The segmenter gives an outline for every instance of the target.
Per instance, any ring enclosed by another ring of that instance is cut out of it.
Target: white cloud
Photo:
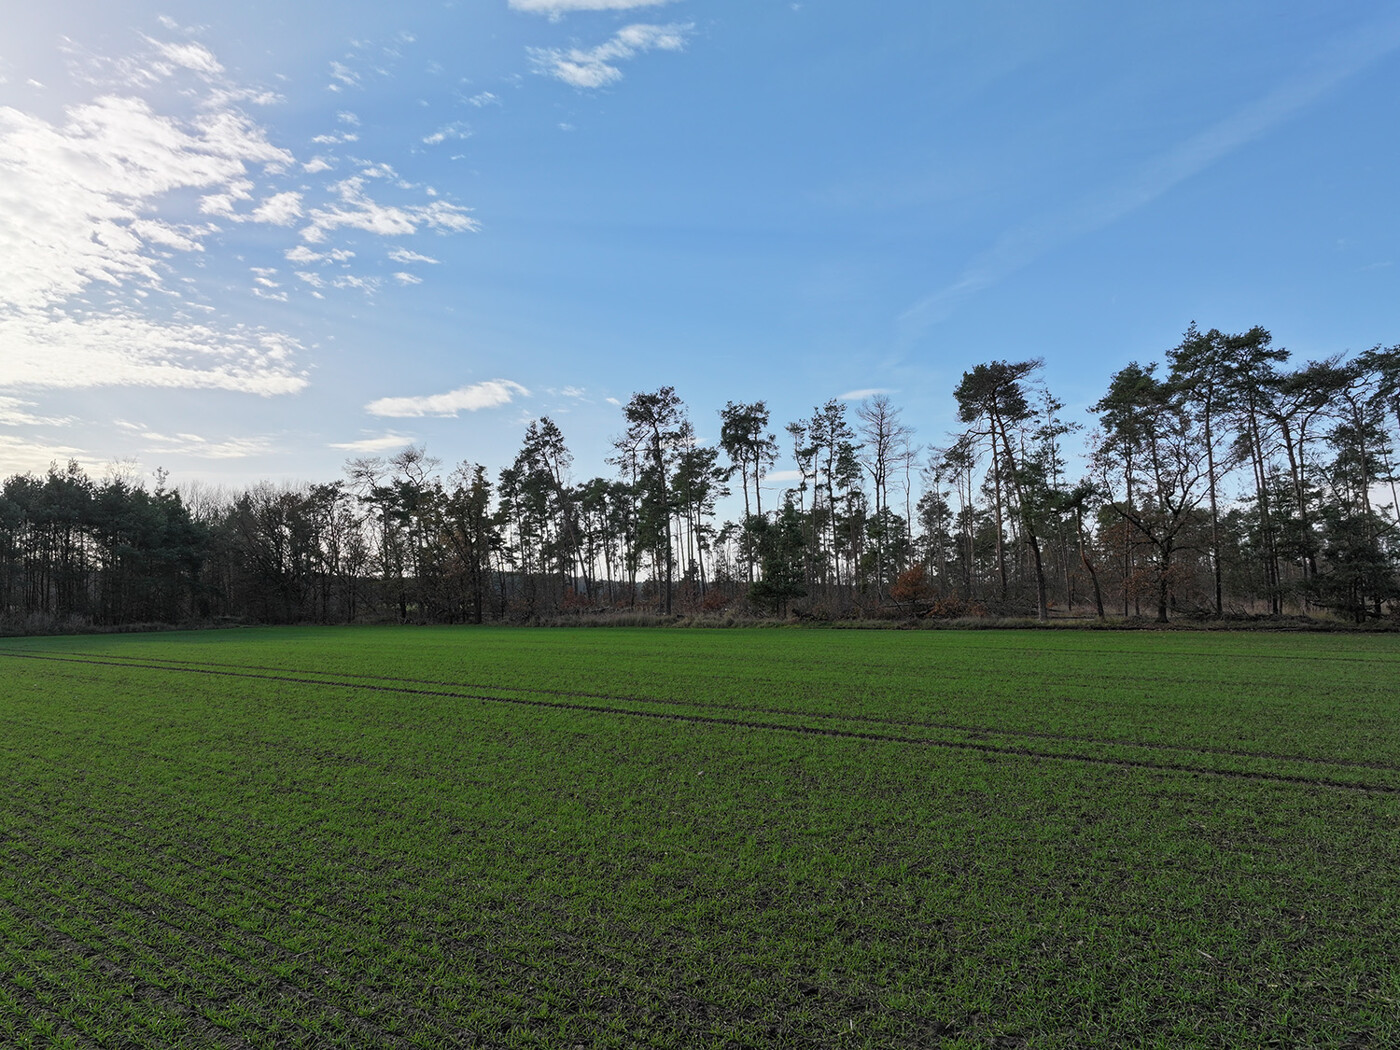
[[[202,45],[151,43],[142,57],[91,65],[107,73],[107,94],[67,107],[57,119],[0,105],[0,391],[116,386],[230,390],[262,395],[293,393],[307,386],[306,372],[295,360],[306,350],[296,339],[267,328],[218,321],[219,309],[197,294],[206,282],[183,260],[218,242],[229,222],[299,228],[303,245],[277,246],[298,272],[291,288],[315,296],[330,287],[374,293],[385,280],[346,272],[356,254],[337,234],[339,230],[400,237],[427,229],[449,234],[477,228],[465,209],[422,191],[416,202],[387,204],[372,199],[365,179],[397,179],[388,166],[367,165],[362,177],[312,187],[288,183],[320,169],[270,140],[268,131],[232,101],[252,94],[226,82],[218,59]],[[130,88],[138,68],[179,79],[179,90],[145,96]],[[255,273],[254,294],[284,300],[289,290],[266,268]],[[308,279],[309,264],[338,269],[321,283]],[[399,182],[374,184],[393,194],[416,189]],[[206,323],[188,320],[195,310],[212,315]],[[188,222],[191,200],[204,221]]]
[[[391,432],[383,435],[364,438],[353,442],[331,443],[328,447],[341,450],[367,452],[382,451],[392,448],[402,448],[414,443],[414,438]]]
[[[529,390],[510,380],[494,379],[463,387],[443,394],[414,397],[391,397],[378,399],[365,407],[371,415],[400,418],[430,416],[454,416],[463,411],[475,411],[511,403],[516,396],[529,396]]]
[[[403,264],[419,263],[438,264],[440,260],[402,248],[395,248],[388,253],[388,257],[393,261]]]
[[[291,160],[290,153],[269,143],[264,132],[238,113],[203,114],[189,122],[156,114],[144,100],[109,96],[66,110],[67,122],[60,126],[9,107],[0,107],[0,259],[0,303],[25,308],[39,308],[76,294],[93,282],[114,285],[133,280],[149,287],[161,283],[150,245],[154,238],[167,247],[190,240],[193,227],[176,228],[148,217],[157,200],[181,190],[217,189],[215,196],[239,199],[249,164],[280,164]]]
[[[85,456],[84,450],[65,445],[47,443],[4,434],[0,434],[0,473],[6,476],[31,471],[42,470],[44,465],[55,462],[60,463],[75,459],[81,462]]]
[[[402,236],[416,233],[421,228],[432,228],[444,232],[465,232],[478,230],[478,225],[462,207],[441,201],[434,201],[427,205],[395,206],[378,203],[364,194],[364,177],[357,176],[342,181],[335,186],[341,203],[322,208],[314,208],[309,212],[310,223],[300,231],[303,239],[311,243],[322,243],[330,232],[344,228],[351,228],[382,236]]]
[[[486,91],[477,94],[468,99],[468,102],[475,107],[480,108],[490,105],[501,105],[500,98],[490,91]]]
[[[692,24],[649,25],[635,24],[624,27],[610,40],[594,48],[585,50],[577,49],[533,48],[527,49],[532,61],[539,71],[581,89],[598,88],[622,79],[622,71],[613,63],[634,57],[640,53],[653,50],[677,51],[684,48],[686,36],[693,28]]]
[[[838,400],[849,401],[858,401],[881,394],[888,394],[894,392],[885,388],[863,388],[854,390],[838,395]]]
[[[63,389],[120,386],[225,390],[267,396],[294,393],[308,385],[304,374],[293,363],[302,346],[295,340],[275,331],[239,325],[227,331],[197,324],[153,321],[132,311],[114,311],[106,315],[78,317],[45,310],[26,309],[0,312],[0,388],[40,388]]]
[[[407,272],[396,272],[392,275],[401,285],[412,285],[421,284],[423,280],[421,277]]]
[[[670,0],[509,0],[509,7],[514,10],[535,13],[547,14],[552,18],[557,18],[566,13],[576,11],[630,10],[644,7],[657,6],[670,2]]]
[[[206,227],[195,227],[187,225],[176,225],[148,219],[138,219],[130,223],[129,229],[132,233],[152,247],[164,247],[186,252],[195,252],[205,250],[200,238],[209,232]]]
[[[196,457],[221,459],[240,458],[267,453],[270,449],[270,441],[266,438],[238,438],[221,441],[211,441],[199,435],[186,433],[168,435],[147,431],[139,436],[150,444],[147,451],[157,455],[182,454]]]
[[[265,437],[228,439],[221,441],[212,441],[196,434],[182,433],[174,435],[167,435],[145,430],[139,437],[150,444],[143,450],[153,455],[186,455],[198,458],[219,459],[235,459],[266,454],[272,450],[270,439]]]
[[[291,262],[300,264],[313,263],[338,263],[344,265],[357,256],[354,251],[346,249],[333,249],[323,252],[316,252],[303,244],[284,252],[284,258]],[[415,254],[398,248],[390,253],[390,258],[396,261],[414,261],[410,258],[399,258],[403,256],[411,257]]]
[[[214,76],[223,72],[223,67],[209,50],[200,44],[191,42],[182,44],[157,42],[148,39],[162,57],[167,68],[162,69],[157,65],[158,70],[168,75],[174,70],[168,67],[180,67],[208,76]]]
[[[423,137],[422,142],[428,145],[437,145],[449,140],[464,140],[472,136],[472,132],[469,126],[462,122],[454,122],[440,128],[431,134]]]
[[[28,408],[37,407],[35,402],[12,397],[0,396],[0,426],[65,426],[73,422],[72,417],[51,417],[37,416],[27,411]]]
[[[302,165],[303,171],[309,174],[315,174],[332,169],[334,165],[326,159],[320,156],[314,156],[311,161],[307,162]]]
[[[0,348],[0,387],[60,388],[123,385],[237,390],[261,394],[289,393],[307,384],[292,360],[300,345],[276,333],[242,326],[231,329],[144,317],[141,302],[156,290],[177,296],[166,284],[172,252],[197,253],[218,228],[162,220],[159,207],[167,198],[191,191],[203,194],[199,208],[208,215],[232,215],[234,204],[249,197],[249,168],[277,171],[293,159],[241,111],[205,108],[184,119],[157,113],[145,99],[108,95],[67,109],[61,124],[9,107],[0,107]],[[177,48],[164,53],[203,73],[217,72],[217,63],[201,49]],[[80,301],[94,286],[122,295],[106,307]]]
[[[327,86],[333,91],[340,91],[345,87],[358,85],[360,78],[358,74],[340,62],[331,61],[331,79],[336,82]]]
[[[198,206],[201,213],[237,220],[238,216],[234,209],[238,202],[252,199],[253,182],[242,178],[229,181],[223,188],[223,192],[201,196]]]
[[[289,191],[276,194],[263,201],[251,216],[252,221],[264,222],[280,226],[289,226],[303,215],[301,193]]]
[[[329,284],[333,287],[343,289],[355,289],[370,295],[378,291],[382,284],[380,278],[351,275],[344,275],[329,279]]]
[[[285,102],[284,98],[274,92],[261,89],[241,88],[213,87],[202,104],[205,109],[212,109],[245,103],[261,106],[271,106]]]

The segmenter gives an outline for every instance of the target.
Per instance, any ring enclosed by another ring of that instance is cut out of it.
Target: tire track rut
[[[114,666],[163,670],[250,672],[273,672],[269,675],[251,675],[282,681],[304,681],[284,676],[315,676],[315,684],[360,688],[362,682],[449,687],[454,690],[475,690],[588,699],[748,713],[838,722],[950,731],[986,735],[1151,750],[1400,773],[1400,764],[1283,752],[1262,751],[1198,744],[1180,744],[1115,737],[1101,737],[1050,730],[1020,729],[949,722],[762,706],[621,693],[388,676],[272,666],[151,659],[144,663],[113,661],[91,654],[82,654],[82,660],[0,650],[0,654],[75,663],[91,662]],[[393,688],[389,691],[448,697],[460,695],[456,693]],[[511,697],[475,695],[471,698],[511,702]],[[594,705],[586,705],[588,710],[608,710]]]
[[[1241,770],[1083,752],[1041,750],[1021,745],[939,739],[909,735],[664,711],[651,711],[554,699],[504,696],[483,692],[420,688],[363,681],[331,681],[327,678],[350,678],[330,672],[259,673],[255,670],[234,670],[241,665],[211,667],[54,656],[8,650],[0,653],[14,658],[63,664],[91,665],[213,677],[265,681],[392,694],[453,699],[745,729],[936,748],[999,756],[1054,760],[1149,771],[1214,775],[1230,778],[1383,795],[1400,795],[1400,785],[1370,783],[1258,770]],[[1344,768],[1349,762],[1248,752],[1200,752],[1271,761],[1296,761]],[[1111,747],[1158,748],[1186,754],[1199,749],[1067,736],[1066,741]],[[599,694],[598,699],[644,704],[704,707],[703,703],[666,699],[621,697]],[[996,729],[959,727],[959,731],[975,733],[1002,733]],[[933,723],[895,723],[911,727],[948,728]],[[1361,767],[1397,772],[1396,766],[1378,765]],[[585,694],[552,690],[549,695],[580,696]],[[810,712],[798,712],[793,717],[822,718]],[[745,706],[736,710],[777,714]],[[525,692],[514,687],[495,687],[505,692]],[[1031,736],[1029,731],[1017,731],[1018,735]]]

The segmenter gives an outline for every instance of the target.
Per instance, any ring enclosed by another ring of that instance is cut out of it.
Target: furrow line
[[[103,899],[116,910],[141,916],[143,922],[161,925],[182,940],[193,943],[217,959],[232,977],[254,990],[262,977],[272,988],[302,1002],[325,1009],[341,1019],[364,1029],[382,1045],[387,1038],[403,1043],[403,1039],[346,1010],[339,1003],[348,994],[338,990],[324,979],[334,971],[257,933],[219,917],[198,906],[176,898],[127,873],[84,856],[69,854],[64,857],[65,866],[81,865],[108,887],[123,881],[134,893],[159,901],[164,910],[192,921],[185,927],[142,904],[116,896],[90,882],[83,885],[89,896]],[[355,996],[375,1002],[377,1008],[395,1017],[416,1022],[413,1030],[423,1032],[425,1011],[394,996],[375,991],[347,976],[334,974]],[[215,871],[191,864],[191,868],[217,882],[234,886],[246,893],[248,887]],[[292,968],[296,981],[265,968],[267,957]],[[211,934],[226,936],[248,954],[240,955],[211,941]],[[344,927],[344,919],[310,909],[300,909],[336,927]],[[27,840],[29,847],[48,845],[10,832],[6,837],[18,843]],[[472,1033],[446,1026],[454,1038],[471,1039]],[[89,908],[93,927],[102,931],[107,927]],[[29,854],[41,872],[49,866],[39,857]],[[78,906],[47,891],[48,895],[71,909]],[[171,967],[189,969],[187,964],[174,959]],[[314,965],[325,972],[319,976],[308,968]],[[390,945],[380,942],[377,951],[387,951]],[[160,952],[154,945],[144,945],[154,953]],[[256,895],[257,903],[264,903],[263,895]],[[276,919],[264,911],[264,918]],[[297,1025],[314,1035],[305,1025]],[[440,1033],[428,1031],[435,1038]]]
[[[129,664],[98,660],[74,661],[28,654],[24,658],[65,663],[86,663],[200,675],[269,681],[405,695],[424,696],[653,719],[765,731],[789,732],[804,735],[931,747],[1013,757],[1036,758],[1155,771],[1215,775],[1238,779],[1384,795],[1400,794],[1400,786],[1351,782],[1328,778],[1258,771],[1236,770],[1083,753],[1040,751],[1025,747],[961,741],[764,722],[744,719],[640,710],[561,701],[498,696],[481,693],[421,689],[372,684],[336,683],[312,678],[196,668]]]
[[[645,978],[648,968],[645,960],[675,949],[669,938],[646,937],[637,930],[610,928],[611,936],[582,937],[568,931],[568,920],[556,914],[548,923],[547,939],[557,943],[547,954],[550,966],[490,950],[475,941],[437,927],[425,936],[429,942],[452,953],[455,968],[470,960],[474,973],[493,978],[496,986],[539,1007],[547,1001],[530,989],[546,987],[559,996],[573,983],[560,987],[552,980],[561,971],[580,975],[584,985],[589,984],[588,975],[608,974],[612,986],[608,1013],[628,1015],[638,1024],[657,1024],[656,1018],[647,1013],[638,1000],[653,991]],[[299,959],[276,943],[212,915],[196,905],[176,899],[113,867],[67,854],[63,860],[67,866],[79,861],[107,884],[122,880],[139,892],[161,898],[170,909],[194,914],[206,924],[250,942],[252,952],[264,949],[282,959]],[[691,991],[672,991],[668,997],[672,1008],[701,1012],[721,1023],[732,1023],[732,1008]],[[193,931],[138,905],[95,889],[93,893],[111,900],[148,920],[160,922],[187,938]],[[221,872],[185,861],[188,867],[217,884],[227,884],[246,892],[247,887]],[[419,933],[423,925],[420,909],[406,905],[401,926]],[[343,918],[319,910],[301,909],[331,925],[343,926]],[[670,1044],[662,1037],[640,1039],[640,1032],[632,1032],[639,1043],[665,1050]],[[335,990],[303,970],[304,982],[334,995]],[[122,834],[142,855],[149,844]],[[530,910],[546,917],[551,910],[530,904]],[[207,936],[198,935],[199,945],[214,950]],[[470,1038],[470,1033],[458,1029],[458,1038]],[[11,839],[33,841],[11,832]],[[387,950],[388,944],[380,940],[379,950]],[[71,829],[81,830],[78,825],[64,821]]]
[[[69,1019],[53,1007],[46,1006],[33,988],[24,988],[17,983],[0,984],[11,1000],[11,1016],[18,1017],[29,1024],[27,1045],[34,1047],[50,1047],[58,1039],[78,1050],[105,1050],[102,1044],[72,1026]],[[30,970],[27,976],[33,985],[41,984],[51,989],[51,998],[74,1002],[71,990],[57,983],[46,973]],[[8,948],[17,968],[12,972],[17,973],[25,966],[27,960],[12,948]],[[6,1005],[0,1002],[0,1016],[6,1012]],[[41,1031],[41,1023],[53,1031],[46,1033]],[[7,980],[14,981],[13,977],[7,975]]]
[[[200,983],[223,980],[238,986],[237,992],[222,999],[252,1006],[251,1012],[263,1015],[268,1032],[290,1023],[315,1038],[316,1030],[290,1017],[277,1018],[262,1005],[266,993],[276,994],[337,1019],[347,1030],[357,1031],[376,1046],[412,1046],[407,1040],[344,1008],[336,999],[314,994],[294,982],[260,967],[256,959],[241,957],[144,908],[135,907],[87,883],[82,887],[92,903],[64,898],[46,889],[45,895],[70,915],[85,915],[87,923],[107,944],[138,955],[142,949],[179,981],[181,988],[205,998],[211,992]],[[217,963],[220,972],[212,973],[185,958],[175,958],[157,946],[112,929],[93,905],[100,902],[140,915],[144,922],[156,923],[173,933],[177,942],[189,943],[194,953],[202,952],[207,960]],[[190,1020],[207,1021],[199,1012],[181,1001],[171,990],[155,985],[129,969],[123,970],[113,959],[60,933],[77,950],[86,950],[107,961],[109,978],[124,977],[136,986],[134,996],[138,1001],[153,1002]],[[378,1007],[402,1019],[416,1012],[396,1000]],[[230,1032],[223,1044],[236,1049],[249,1045]],[[360,986],[354,994],[373,1000],[382,997]],[[45,921],[29,911],[34,922],[43,925]],[[166,896],[167,906],[178,903]]]
[[[279,992],[293,991],[292,997],[322,1008],[333,1005],[328,999],[312,997],[287,980],[266,970],[259,952],[268,948],[284,958],[289,954],[273,942],[257,937],[233,938],[247,954],[236,953],[210,939],[208,925],[212,925],[216,934],[228,934],[238,929],[132,877],[80,855],[65,850],[62,863],[65,870],[84,867],[99,880],[79,883],[84,896],[77,899],[59,894],[51,887],[37,890],[42,879],[54,866],[36,853],[21,854],[20,860],[29,860],[36,875],[25,888],[33,904],[41,894],[68,916],[82,916],[100,940],[137,956],[144,952],[157,966],[180,978],[180,986],[214,1001],[262,1002],[250,993],[270,984]],[[164,931],[172,943],[197,955],[202,953],[217,966],[213,971],[188,961],[184,953],[178,958],[157,944],[113,927],[109,915],[133,915],[141,918],[143,930],[153,926]],[[150,906],[108,891],[124,883],[162,910],[189,915],[193,912],[202,922],[199,927],[178,925]],[[262,1014],[270,1031],[289,1024],[314,1037],[315,1031],[289,1017],[278,1018],[259,1005],[253,1012]],[[47,844],[28,840],[28,847],[42,851]],[[221,996],[216,987],[220,982],[228,984],[227,994]],[[22,844],[21,836],[10,834],[9,841]],[[170,994],[167,990],[159,1000],[163,1007]],[[138,999],[151,1000],[152,996],[143,992]],[[10,852],[9,861],[16,861],[15,851]],[[200,982],[215,982],[203,989]]]
[[[193,1008],[182,1001],[168,989],[147,980],[136,972],[121,965],[108,952],[82,942],[39,915],[31,908],[0,894],[0,905],[14,918],[41,932],[49,946],[81,960],[110,984],[125,982],[129,988],[128,994],[121,997],[124,1012],[133,1013],[131,1003],[140,1002],[154,1004],[158,1010],[177,1016],[210,1041],[229,1050],[246,1050],[249,1044],[234,1033],[222,1030]],[[75,902],[55,898],[65,911],[70,914],[86,911]],[[130,950],[130,946],[108,939],[108,947]],[[100,929],[100,923],[90,920],[91,925]]]
[[[176,899],[119,870],[84,857],[66,855],[64,864],[82,863],[110,885],[115,879],[124,881],[139,892],[160,898],[167,909],[189,915],[220,933],[230,934],[255,954],[244,961],[281,988],[287,985],[298,997],[340,1012],[333,997],[340,994],[323,980],[305,970],[305,960],[275,942],[211,914],[196,905]],[[548,1003],[536,990],[543,987],[560,996],[566,989],[553,986],[551,971],[539,964],[496,951],[436,928],[426,935],[427,941],[460,955],[453,960],[455,968],[470,959],[472,972],[491,979],[497,989],[506,991],[538,1008]],[[552,953],[570,969],[584,975],[606,971],[624,987],[637,988],[639,975],[646,968],[624,949],[611,949],[622,957],[622,966],[597,944],[587,944],[576,938],[564,938],[558,929],[551,929],[550,937],[575,940],[582,951]],[[209,953],[245,959],[214,946],[208,937],[181,926],[140,905],[86,885],[89,894],[102,897],[148,921],[160,923],[187,939],[193,939]],[[314,997],[289,980],[257,969],[256,957],[259,950],[296,966],[298,980],[321,993]],[[396,1016],[404,1018],[424,1013],[421,1008],[364,987],[362,981],[355,994],[381,1002]],[[230,884],[245,892],[247,887],[216,870],[187,862],[188,867],[217,883]],[[408,916],[398,924],[417,933],[423,928],[419,909],[400,899]],[[304,906],[301,910],[335,927],[344,926],[344,918]],[[625,999],[616,1004],[622,1011],[643,1020],[642,1012]],[[474,1033],[445,1024],[453,1037],[471,1042]],[[374,950],[389,951],[389,944],[381,939]],[[661,1050],[669,1045],[664,1042],[650,1042]],[[18,842],[21,837],[11,832],[8,837]],[[102,925],[93,918],[93,926]]]
[[[604,700],[613,702],[738,712],[846,723],[933,730],[1170,752],[1400,773],[1400,763],[1395,763],[1201,745],[1134,740],[1120,737],[1099,737],[1048,730],[1017,729],[837,712],[827,712],[625,694],[354,674],[257,665],[213,664],[167,661],[143,663],[59,657],[0,651],[0,655],[67,663],[92,663],[126,668],[238,677],[447,698],[456,698],[531,705],[531,699],[497,695],[502,692]],[[703,722],[707,717],[630,711],[589,704],[539,702],[535,706],[557,706],[565,709],[634,714]],[[957,747],[957,742],[919,739],[923,743]],[[411,688],[418,685],[454,687],[448,691]],[[1320,778],[1318,784],[1346,785],[1350,783]],[[863,735],[831,729],[830,736]],[[1374,790],[1400,790],[1377,785]],[[265,670],[274,674],[253,674]],[[1300,778],[1301,783],[1315,778]]]

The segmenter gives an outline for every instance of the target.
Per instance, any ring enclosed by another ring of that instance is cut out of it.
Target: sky
[[[1298,363],[1400,342],[1400,2],[979,2],[788,0],[458,0],[454,2],[81,0],[14,6],[0,35],[0,477],[75,460],[96,477],[115,472],[226,486],[334,480],[348,459],[422,445],[448,469],[466,459],[496,470],[512,461],[530,419],[553,418],[574,452],[576,478],[600,474],[632,393],[674,386],[703,441],[716,441],[724,403],[766,401],[776,433],[830,399],[887,394],[921,443],[944,444],[957,423],[953,388],[979,362],[1044,358],[1043,382],[1079,421],[1124,364],[1162,360],[1190,323],[1232,332],[1263,324]]]

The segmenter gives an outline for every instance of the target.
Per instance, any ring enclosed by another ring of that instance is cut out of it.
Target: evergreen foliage
[[[993,361],[966,371],[952,393],[961,429],[925,453],[889,396],[878,393],[855,408],[833,399],[787,426],[797,478],[775,500],[767,480],[779,454],[766,402],[729,402],[720,412],[719,441],[703,445],[674,387],[632,396],[610,462],[617,474],[577,480],[564,432],[548,417],[529,423],[518,455],[492,480],[485,465],[465,462],[445,474],[423,447],[349,462],[340,481],[278,487],[265,482],[237,492],[170,489],[161,470],[152,488],[120,472],[96,481],[73,463],[0,483],[0,625],[13,632],[228,620],[273,623],[536,621],[590,613],[801,616],[822,619],[960,615],[969,608],[1004,617],[1150,616],[1159,621],[1238,615],[1330,614],[1361,622],[1396,616],[1400,603],[1400,467],[1400,345],[1295,366],[1263,327],[1233,334],[1190,326],[1162,366],[1133,362],[1114,374],[1092,412],[1084,474],[1071,476],[1063,441],[1080,426],[1040,380],[1041,360]],[[743,516],[719,522],[722,499],[742,496]]]

